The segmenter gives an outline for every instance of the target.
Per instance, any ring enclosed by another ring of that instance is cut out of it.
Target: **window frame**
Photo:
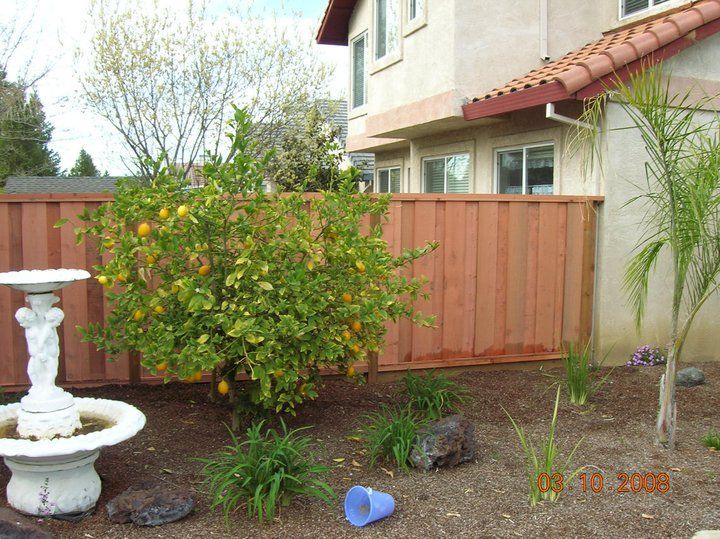
[[[421,7],[421,11],[418,13],[417,7],[418,3],[422,3],[424,0],[407,0],[406,6],[407,8],[407,22],[411,24],[415,22],[419,18],[420,18],[424,10],[424,6]],[[415,12],[414,17],[412,14],[413,6],[415,6]]]
[[[373,182],[373,193],[389,194],[396,194],[404,192],[402,188],[403,186],[403,167],[400,165],[390,165],[376,168],[374,177]],[[391,189],[390,171],[397,169],[399,172],[399,191],[394,193]],[[388,191],[379,191],[380,183],[380,173],[387,170],[388,174]]]
[[[522,150],[523,154],[522,185],[522,193],[518,193],[522,195],[542,196],[533,194],[527,192],[528,188],[527,179],[527,150],[536,148],[552,146],[553,150],[553,191],[552,195],[556,195],[556,168],[557,158],[555,141],[549,140],[547,141],[496,148],[493,151],[494,190],[495,194],[509,195],[509,193],[500,193],[500,187],[499,160],[498,158],[500,153]]]
[[[386,15],[386,21],[385,36],[386,48],[385,52],[382,56],[378,56],[379,34],[378,28],[379,20],[379,15],[378,2],[381,0],[373,0],[373,33],[372,56],[373,64],[382,65],[390,59],[394,58],[400,54],[402,29],[402,7],[401,0],[385,0],[387,6],[389,6],[389,2],[398,2],[398,15],[399,19],[395,22],[397,26],[397,32],[395,48],[392,50],[387,50],[388,23],[387,12]]]
[[[428,194],[452,194],[447,192],[448,185],[447,162],[449,158],[461,156],[467,156],[468,160],[468,193],[471,193],[472,175],[472,159],[470,151],[462,151],[423,157],[421,161],[421,193]],[[429,161],[439,160],[444,159],[444,178],[443,193],[426,192],[426,179],[425,175],[426,171],[426,163]],[[451,193],[454,194],[461,194],[459,193]]]
[[[368,58],[369,32],[366,30],[356,35],[350,42],[350,53],[351,57],[350,76],[350,111],[355,111],[367,105],[368,101],[368,81],[370,74],[370,68]],[[364,72],[363,85],[363,102],[359,105],[355,105],[355,71],[354,67],[355,53],[355,43],[363,38],[365,42],[364,49],[363,68]]]
[[[659,0],[648,0],[648,7],[638,11],[628,14],[624,14],[623,11],[625,0],[618,0],[618,20],[620,21],[635,17],[655,11],[659,12],[666,7],[683,3],[684,0],[667,0],[656,3]]]

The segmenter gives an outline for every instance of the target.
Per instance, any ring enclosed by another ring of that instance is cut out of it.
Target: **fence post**
[[[378,379],[378,356],[377,352],[370,352],[368,355],[368,369],[367,378],[368,384],[372,384],[377,383]]]
[[[139,384],[141,381],[141,354],[137,351],[134,350],[129,352],[129,359],[128,363],[129,367],[129,380],[130,384]]]

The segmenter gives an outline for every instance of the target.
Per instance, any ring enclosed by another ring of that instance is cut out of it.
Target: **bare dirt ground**
[[[317,401],[304,406],[296,417],[289,420],[292,427],[310,425],[319,459],[333,469],[326,478],[339,497],[331,507],[315,500],[298,499],[271,524],[260,525],[240,510],[227,528],[220,513],[211,512],[200,488],[199,465],[193,458],[207,456],[227,443],[227,409],[206,402],[207,385],[117,386],[73,391],[77,395],[120,399],[138,406],[148,417],[147,427],[134,439],[103,451],[96,467],[103,480],[103,491],[96,513],[77,524],[45,519],[39,524],[62,538],[111,538],[260,537],[264,538],[421,537],[689,537],[700,529],[720,529],[720,454],[703,447],[698,440],[710,427],[720,429],[720,364],[705,364],[707,384],[693,388],[678,388],[678,449],[669,453],[653,446],[653,429],[657,399],[657,383],[663,368],[616,368],[591,405],[583,409],[561,404],[558,434],[562,455],[584,436],[573,463],[605,478],[602,493],[583,492],[579,477],[570,482],[559,502],[529,507],[524,464],[518,442],[501,404],[537,439],[546,433],[554,397],[553,378],[539,371],[472,371],[456,376],[456,380],[470,388],[473,399],[463,407],[466,415],[475,424],[478,443],[477,462],[438,472],[389,475],[380,468],[371,469],[359,443],[347,438],[355,433],[360,414],[399,397],[399,382],[360,387],[339,379],[328,380]],[[185,520],[156,529],[109,523],[104,503],[132,484],[147,477],[195,490],[198,502],[195,512]],[[343,518],[342,500],[346,491],[356,483],[393,494],[397,508],[394,516],[362,529],[354,528]],[[618,492],[620,473],[669,474],[669,493]],[[2,466],[1,479],[5,485],[10,473]],[[331,459],[342,457],[346,459],[341,465]]]

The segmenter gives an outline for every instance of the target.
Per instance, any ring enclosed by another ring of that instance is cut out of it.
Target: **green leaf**
[[[273,285],[271,283],[263,281],[259,281],[258,284],[263,290],[269,291],[274,289]]]
[[[70,220],[67,218],[61,218],[63,219],[59,219],[53,226],[53,228],[59,228],[66,224]]]
[[[203,344],[207,342],[210,338],[210,335],[206,334],[202,334],[197,340],[197,341],[199,344]]]

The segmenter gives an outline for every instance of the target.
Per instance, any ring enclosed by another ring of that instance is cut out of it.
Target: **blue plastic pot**
[[[394,498],[389,494],[360,486],[354,486],[347,493],[345,498],[344,507],[347,520],[352,524],[356,526],[361,527],[391,515],[394,511],[395,505]]]

